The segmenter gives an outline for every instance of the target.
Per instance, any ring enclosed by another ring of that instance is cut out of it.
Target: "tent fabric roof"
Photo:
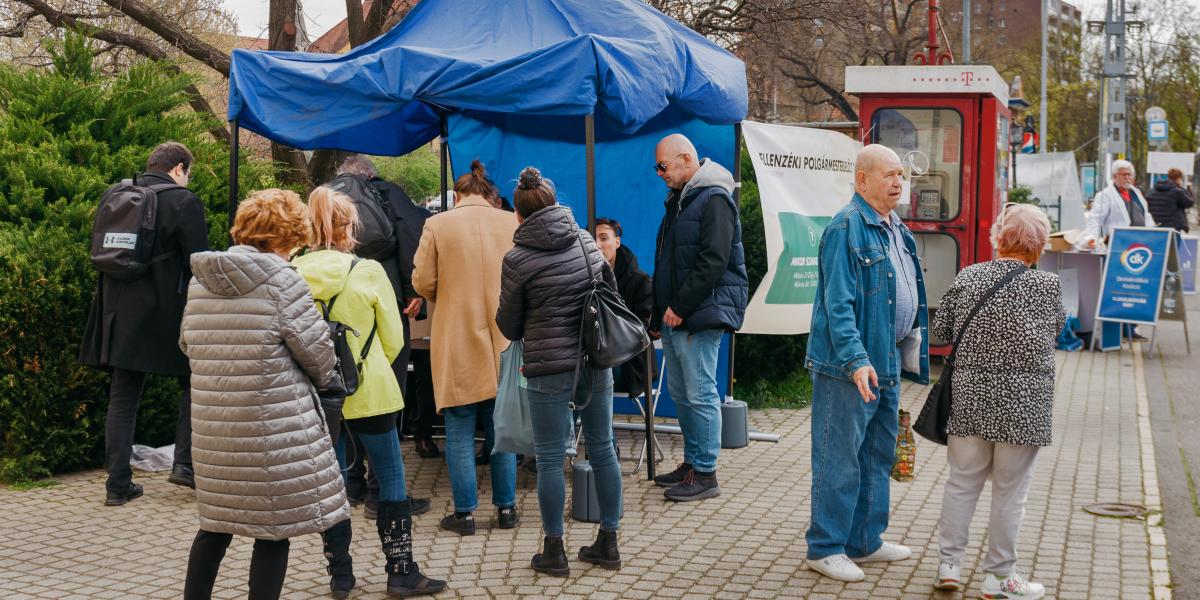
[[[241,126],[279,142],[302,149],[331,148],[374,154],[403,155],[439,134],[439,113],[466,110],[533,115],[595,115],[616,132],[632,133],[669,106],[695,118],[718,124],[738,122],[747,114],[748,102],[744,63],[720,47],[638,0],[424,0],[399,24],[384,35],[343,55],[233,51],[228,117]]]

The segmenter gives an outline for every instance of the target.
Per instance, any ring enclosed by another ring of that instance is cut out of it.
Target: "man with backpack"
[[[411,398],[407,387],[409,362],[412,349],[409,319],[424,320],[426,311],[423,300],[412,287],[413,260],[425,222],[430,216],[429,211],[416,205],[399,186],[380,177],[376,166],[366,156],[356,155],[345,159],[328,187],[350,196],[359,212],[360,228],[356,233],[357,241],[355,255],[380,262],[390,280],[404,317],[403,348],[392,365],[398,383],[405,396],[405,417],[412,413],[431,420],[435,410],[431,397]],[[369,512],[375,508],[374,485],[370,485],[370,492],[363,494],[364,467],[359,460],[351,468],[348,492],[353,496],[366,496]],[[431,438],[418,439],[418,449],[423,456],[430,453],[430,446],[435,456],[438,451]],[[414,513],[427,508],[420,499],[414,501]],[[429,430],[425,427],[417,427],[424,432]]]
[[[105,432],[106,506],[119,506],[142,495],[142,487],[132,482],[130,461],[137,412],[148,373],[176,377],[182,386],[172,471],[168,481],[194,489],[191,453],[189,361],[177,345],[190,275],[190,255],[208,250],[208,230],[203,202],[187,188],[193,156],[185,145],[171,141],[158,145],[149,156],[145,173],[112,186],[100,201],[92,231],[91,259],[100,276],[85,329],[79,359],[82,364],[111,370],[111,380]]]

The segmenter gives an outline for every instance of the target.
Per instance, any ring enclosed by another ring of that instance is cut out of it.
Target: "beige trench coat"
[[[426,221],[414,262],[412,281],[417,294],[438,305],[433,315],[430,348],[436,406],[439,412],[448,407],[469,405],[496,397],[500,356],[509,343],[500,332],[495,322],[499,299],[502,262],[505,254],[513,247],[513,235],[517,226],[516,215],[493,207],[481,196],[462,196],[452,210],[435,215]]]

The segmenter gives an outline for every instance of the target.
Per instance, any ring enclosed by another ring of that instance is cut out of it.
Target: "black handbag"
[[[591,290],[587,291],[584,298],[580,337],[583,352],[587,358],[588,366],[593,369],[602,369],[621,365],[640,355],[650,343],[648,332],[640,319],[626,307],[620,295],[605,281],[595,275],[591,269],[588,255],[581,235],[578,240],[592,285]]]
[[[955,337],[951,352],[946,358],[941,375],[929,392],[924,405],[913,427],[914,432],[929,440],[941,445],[947,445],[949,437],[947,431],[952,401],[951,384],[954,368],[955,357],[961,341],[972,320],[983,306],[1001,289],[1022,272],[1027,271],[1028,267],[1020,265],[1009,272],[988,290],[968,315]]]

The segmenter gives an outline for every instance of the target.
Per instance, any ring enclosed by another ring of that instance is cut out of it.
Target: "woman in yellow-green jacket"
[[[377,527],[386,560],[388,595],[408,596],[435,593],[445,588],[445,582],[424,577],[412,555],[412,503],[406,493],[403,461],[396,429],[398,412],[403,408],[403,399],[391,365],[403,346],[403,325],[394,290],[380,263],[355,257],[352,253],[358,219],[353,200],[326,187],[319,187],[308,197],[312,227],[308,252],[292,262],[307,282],[320,309],[331,304],[329,317],[360,333],[346,336],[354,356],[363,356],[363,347],[368,345],[356,393],[346,398],[341,414],[344,426],[358,435],[380,483]],[[350,527],[329,531],[324,536],[332,593],[335,598],[346,598],[355,584],[349,552]],[[334,441],[343,472],[348,468],[344,439]]]

